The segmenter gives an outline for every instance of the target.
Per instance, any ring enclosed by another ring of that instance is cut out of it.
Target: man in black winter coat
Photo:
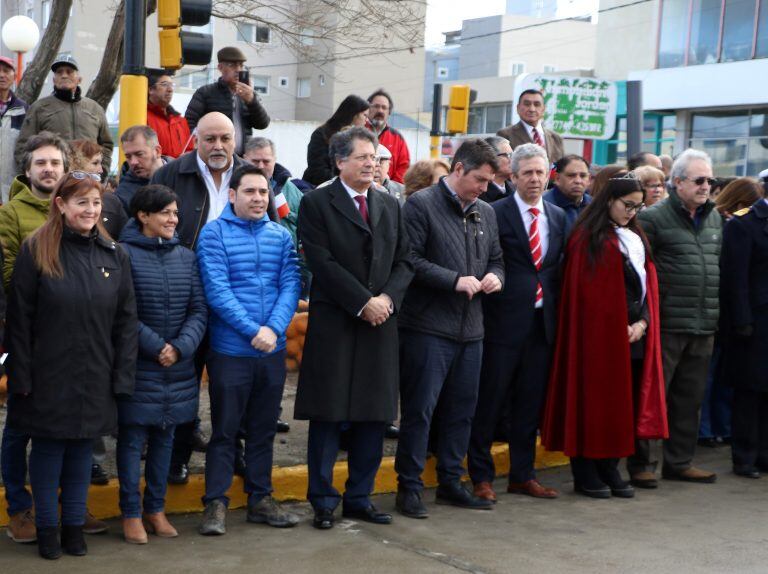
[[[225,47],[217,52],[218,66],[221,75],[217,82],[203,86],[197,89],[186,109],[185,116],[191,130],[195,130],[201,118],[211,112],[221,112],[233,122],[235,131],[235,153],[242,156],[247,137],[251,134],[251,129],[265,129],[270,124],[270,118],[251,84],[240,81],[239,73],[247,69],[244,65],[246,57],[237,47]]]
[[[120,200],[126,212],[130,213],[130,202],[137,190],[141,187],[148,185],[154,173],[171,159],[161,155],[162,151],[157,134],[152,128],[144,125],[129,126],[120,137],[120,142],[125,158],[121,171],[120,180],[115,193]]]

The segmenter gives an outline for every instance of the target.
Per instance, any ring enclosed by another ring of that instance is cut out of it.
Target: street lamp
[[[39,40],[40,34],[38,26],[31,18],[21,15],[17,15],[8,19],[2,27],[2,40],[6,47],[10,50],[17,53],[17,66],[16,81],[17,87],[22,78],[23,54],[35,48]]]

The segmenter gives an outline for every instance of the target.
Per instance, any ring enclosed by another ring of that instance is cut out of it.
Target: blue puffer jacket
[[[135,220],[131,219],[121,234],[122,245],[130,256],[139,320],[139,347],[134,396],[118,401],[119,423],[123,425],[171,426],[193,420],[197,414],[199,389],[194,363],[195,353],[205,333],[207,321],[207,309],[194,252],[180,245],[177,237],[169,241],[143,236]],[[180,360],[169,368],[162,367],[156,358],[167,342],[179,351]]]
[[[295,312],[300,291],[300,280],[296,253],[289,232],[279,224],[271,221],[266,215],[259,221],[244,220],[234,214],[231,205],[227,205],[221,216],[204,227],[197,245],[197,251],[203,285],[210,310],[210,341],[212,350],[225,355],[243,357],[259,357],[265,354],[251,346],[251,341],[262,326],[268,326],[278,337],[275,353],[285,348],[285,332]]]

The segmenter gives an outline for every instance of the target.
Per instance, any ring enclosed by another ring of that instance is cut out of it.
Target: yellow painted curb
[[[272,472],[273,494],[277,500],[306,501],[307,483],[307,465],[298,465],[290,467],[275,467]],[[171,513],[197,512],[203,509],[201,499],[204,493],[204,475],[192,475],[187,485],[169,485],[166,497],[166,512]],[[89,490],[88,505],[89,511],[98,518],[110,518],[119,516],[118,499],[119,486],[117,479],[112,479],[107,486],[91,486]],[[384,457],[375,481],[375,493],[379,494],[395,492],[397,488],[396,474],[394,468],[394,457]],[[568,464],[568,458],[561,453],[545,451],[539,444],[537,448],[536,467],[540,469]],[[498,476],[507,475],[509,468],[509,454],[507,445],[497,444],[491,449]],[[238,508],[246,505],[247,497],[243,491],[243,480],[236,476],[228,493],[230,497],[230,508]],[[437,486],[436,467],[436,458],[429,457],[422,478],[427,487]],[[334,485],[341,492],[348,475],[347,462],[339,462],[335,465],[334,476]],[[0,488],[0,526],[6,526],[8,521],[4,488]]]

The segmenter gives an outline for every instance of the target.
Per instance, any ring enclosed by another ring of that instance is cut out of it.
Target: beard
[[[34,180],[30,179],[30,187],[35,189],[35,190],[44,194],[49,195],[55,190],[56,184],[58,182],[55,182],[51,185],[47,185],[41,180]]]
[[[220,155],[212,155],[208,157],[207,163],[210,168],[220,170],[218,169],[223,169],[228,165],[229,161],[228,156]]]

